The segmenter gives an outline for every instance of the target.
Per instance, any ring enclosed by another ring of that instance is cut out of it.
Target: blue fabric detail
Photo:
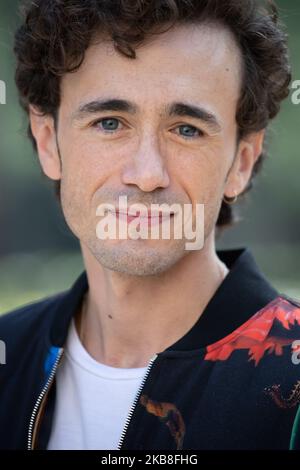
[[[44,364],[44,373],[45,371],[46,380],[47,380],[50,374],[56,360],[59,353],[60,348],[52,346],[49,351]]]

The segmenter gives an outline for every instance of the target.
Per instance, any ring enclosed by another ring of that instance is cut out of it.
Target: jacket
[[[300,338],[300,305],[297,301],[277,292],[260,271],[249,248],[231,250],[221,250],[216,253],[230,270],[199,318],[190,330],[171,346],[153,356],[128,415],[118,446],[119,450],[144,450],[285,449],[300,448],[300,420],[299,416],[300,386],[299,342]],[[88,287],[87,274],[83,272],[70,289],[15,310],[0,317],[0,338],[6,346],[6,363],[0,366],[0,449],[46,449],[50,435],[55,403],[55,376],[63,356],[69,325]]]

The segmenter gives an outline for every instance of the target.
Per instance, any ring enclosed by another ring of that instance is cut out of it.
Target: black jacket
[[[119,449],[171,450],[182,449],[279,449],[300,448],[300,413],[297,414],[300,398],[300,365],[297,361],[297,343],[300,339],[300,304],[276,291],[268,282],[258,268],[249,249],[218,251],[218,255],[231,270],[191,330],[170,347],[154,356],[149,365],[142,384],[132,405],[119,445]],[[70,321],[77,309],[88,286],[86,275],[84,271],[70,290],[23,307],[0,318],[0,339],[6,344],[6,364],[0,365],[0,449],[47,449],[55,403],[55,374],[61,359]]]

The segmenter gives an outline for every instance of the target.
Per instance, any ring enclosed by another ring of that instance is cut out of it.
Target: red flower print
[[[244,324],[232,333],[221,340],[207,347],[207,352],[205,356],[205,360],[215,361],[219,360],[223,361],[228,359],[234,350],[238,350],[245,349],[249,351],[249,361],[254,360],[256,366],[264,355],[267,350],[269,354],[274,353],[276,355],[282,355],[284,346],[288,346],[294,342],[294,339],[290,339],[268,336],[275,320],[279,321],[286,330],[297,323],[300,325],[300,308],[294,305],[287,300],[281,297],[277,297]]]

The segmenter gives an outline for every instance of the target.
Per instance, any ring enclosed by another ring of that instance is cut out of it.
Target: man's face
[[[143,203],[149,208],[152,203],[181,204],[205,204],[205,240],[212,236],[226,186],[227,176],[235,158],[237,128],[235,116],[241,85],[241,60],[238,47],[228,31],[219,26],[187,25],[157,36],[137,50],[137,59],[132,60],[115,51],[111,42],[103,40],[88,49],[83,63],[79,70],[64,76],[61,85],[61,99],[57,137],[62,162],[61,177],[61,197],[65,218],[72,231],[104,267],[121,272],[138,275],[153,275],[167,270],[189,253],[185,249],[185,239],[155,240],[147,239],[101,240],[96,237],[97,216],[96,210],[100,203],[110,203],[117,207],[119,196],[128,196],[128,204]],[[101,110],[96,102],[104,102],[110,100],[121,100],[127,103]],[[202,117],[187,111],[192,107],[205,111]]]

